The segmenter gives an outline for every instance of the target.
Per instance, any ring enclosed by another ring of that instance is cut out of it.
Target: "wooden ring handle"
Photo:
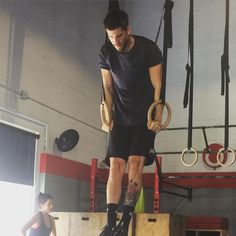
[[[233,153],[233,157],[232,161],[227,164],[224,164],[224,163],[220,161],[220,154],[225,151],[226,151],[224,147],[220,149],[219,150],[216,157],[218,164],[222,166],[223,167],[227,167],[231,165],[235,162],[236,158],[235,156],[235,152],[232,148],[228,147],[227,150],[228,152],[228,150]]]
[[[184,149],[181,154],[181,158],[182,162],[184,165],[189,167],[195,165],[198,160],[198,155],[197,151],[193,148],[191,146],[190,150],[194,152],[195,156],[195,157],[192,163],[189,164],[185,161],[184,156],[187,151],[189,151],[189,149],[187,148]]]
[[[169,124],[171,119],[171,108],[169,104],[165,102],[163,103],[162,100],[157,100],[155,101],[150,105],[147,116],[148,120],[148,124],[149,123],[153,122],[152,115],[154,109],[157,104],[162,104],[166,107],[167,111],[167,118],[163,125],[161,127],[157,132],[158,132],[162,129],[166,128]]]

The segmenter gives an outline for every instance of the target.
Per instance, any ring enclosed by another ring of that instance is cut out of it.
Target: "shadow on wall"
[[[20,70],[25,33],[26,31],[30,31],[48,38],[51,40],[58,50],[63,52],[63,54],[77,61],[81,61],[83,65],[97,68],[97,57],[98,51],[104,41],[104,32],[102,22],[104,15],[107,10],[107,1],[65,1],[55,2],[46,1],[29,2],[24,1],[20,2],[8,2],[0,3],[0,8],[8,11],[11,15],[14,22],[14,27],[12,31],[11,39],[14,44],[14,50],[16,50],[17,57],[14,57]],[[14,71],[17,74],[21,71]]]

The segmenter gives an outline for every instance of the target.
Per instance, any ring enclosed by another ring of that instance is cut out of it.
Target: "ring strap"
[[[224,142],[224,149],[226,150],[228,149],[229,139],[229,85],[230,81],[229,74],[229,0],[226,0],[226,5],[225,24],[224,44],[224,51],[222,56],[221,57],[221,93],[222,97],[224,94],[225,98],[225,123]]]
[[[193,111],[193,76],[194,62],[193,64],[194,58],[194,31],[194,19],[193,8],[194,10],[193,0],[190,0],[189,22],[188,42],[188,61],[186,67],[187,73],[184,98],[183,104],[185,109],[189,104],[188,123],[188,149],[189,151],[192,147],[192,131]],[[189,56],[190,58],[190,63],[189,60]],[[189,100],[188,98],[189,95]]]

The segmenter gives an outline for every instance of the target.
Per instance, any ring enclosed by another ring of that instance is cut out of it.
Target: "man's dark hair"
[[[117,28],[127,29],[129,23],[128,20],[128,14],[121,10],[114,10],[116,11],[112,11],[107,14],[103,22],[105,27],[105,29],[112,30],[116,29]]]

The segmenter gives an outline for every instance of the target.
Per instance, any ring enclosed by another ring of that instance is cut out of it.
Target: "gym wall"
[[[91,155],[103,158],[106,145],[106,134],[99,129],[101,125],[99,111],[100,94],[101,90],[100,73],[97,62],[97,56],[100,45],[104,42],[104,35],[102,23],[102,19],[106,11],[106,3],[94,2],[93,8],[90,1],[53,2],[49,1],[26,2],[24,1],[12,2],[0,1],[0,49],[1,53],[0,74],[0,93],[1,117],[10,122],[39,131],[43,146],[39,148],[39,153],[43,151],[63,156],[70,159],[89,163]],[[80,141],[78,147],[67,153],[62,153],[55,147],[54,140],[64,131],[71,128],[76,129],[80,135]],[[47,131],[42,132],[35,127],[35,121],[43,125]],[[18,115],[27,117],[28,122],[23,118],[18,120]],[[5,109],[16,114],[8,114]],[[93,14],[93,18],[88,17]]]
[[[193,106],[193,127],[200,126],[207,126],[224,125],[225,112],[224,107],[224,96],[221,96],[221,55],[223,54],[224,44],[225,18],[225,1],[219,0],[202,0],[198,1],[194,1],[194,83]],[[183,109],[183,101],[186,78],[186,72],[185,68],[188,58],[188,38],[189,0],[179,0],[174,2],[174,6],[172,12],[173,47],[168,50],[166,88],[166,101],[172,106],[172,118],[169,127],[188,127],[188,108]],[[155,41],[155,39],[161,17],[162,9],[164,5],[164,0],[158,1],[125,1],[125,10],[130,14],[130,22],[133,27],[133,33],[139,35],[143,35]],[[235,53],[236,47],[235,43],[236,35],[235,27],[236,13],[236,5],[235,1],[230,1],[229,24],[229,63],[230,67],[229,72],[231,80],[229,87],[229,124],[236,124],[236,111],[233,104],[236,98],[235,87],[236,89],[236,60]],[[187,147],[187,130],[178,130],[174,131],[161,131],[156,138],[155,148],[157,152],[181,151]],[[180,155],[163,155],[163,172],[184,172],[215,171],[211,168],[208,168],[203,162],[201,156],[195,166],[189,168],[181,164]],[[215,143],[224,144],[224,129],[206,129],[208,144]],[[201,151],[205,148],[205,144],[202,132],[202,130],[193,130],[192,144],[195,149]],[[229,128],[229,146],[236,149],[236,142],[235,138],[236,128]],[[163,23],[158,40],[158,45],[162,50],[163,36]],[[217,171],[231,171],[235,170],[235,165],[230,167],[217,169]]]

